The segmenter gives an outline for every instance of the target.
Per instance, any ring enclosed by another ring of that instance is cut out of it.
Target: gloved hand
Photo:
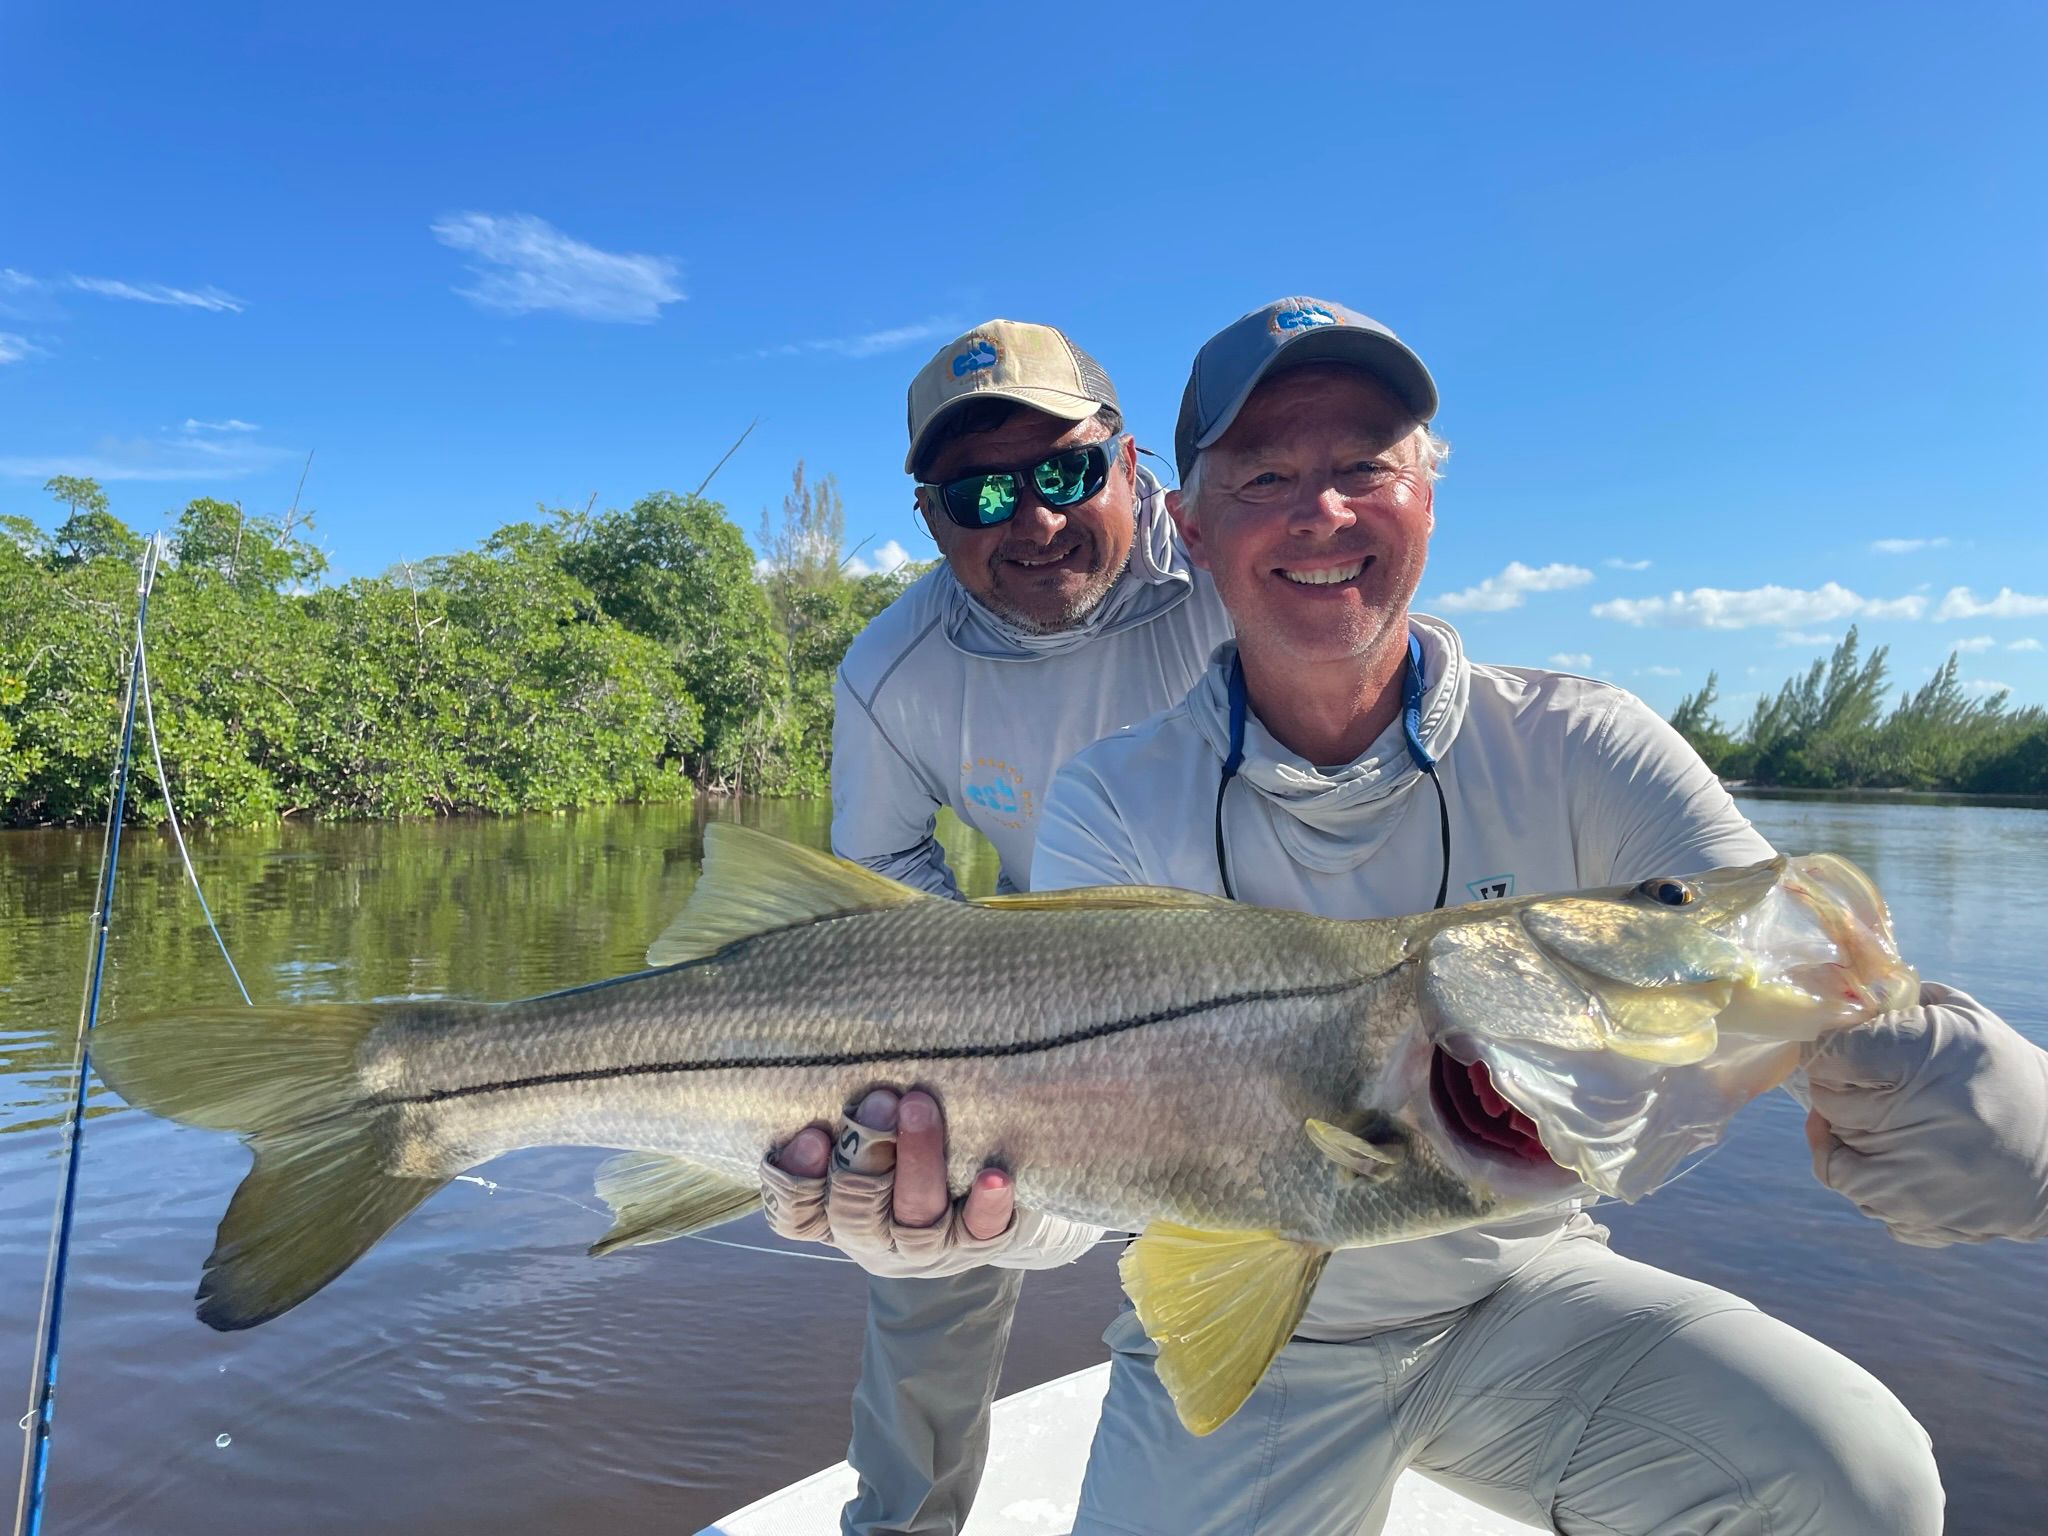
[[[873,1274],[896,1277],[941,1277],[984,1265],[1022,1269],[1048,1268],[1073,1261],[1102,1235],[1099,1230],[1042,1213],[1016,1211],[1011,1177],[1003,1168],[984,1168],[961,1201],[953,1201],[946,1180],[943,1115],[930,1095],[915,1090],[899,1098],[889,1089],[875,1089],[842,1124],[836,1143],[824,1126],[810,1126],[762,1162],[763,1201],[769,1224],[780,1236],[835,1245]]]
[[[1816,1176],[1906,1243],[1929,1247],[2001,1237],[2026,1240],[2048,1236],[2048,1055],[1971,997],[1936,983],[1922,983],[1920,1005],[1825,1037],[1805,1065],[1813,1106],[1806,1125]]]

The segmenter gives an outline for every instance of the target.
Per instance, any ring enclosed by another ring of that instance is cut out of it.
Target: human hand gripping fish
[[[593,1252],[690,1234],[760,1208],[760,1159],[799,1127],[836,1121],[879,1085],[915,1085],[943,1107],[946,1193],[998,1169],[1019,1212],[1141,1234],[1120,1267],[1184,1423],[1203,1434],[1233,1413],[1289,1336],[1332,1250],[1421,1237],[1549,1205],[1584,1190],[1637,1199],[1720,1134],[1737,1106],[1791,1073],[1810,1041],[1912,1003],[1918,983],[1898,958],[1880,897],[1855,867],[1825,854],[1595,892],[1497,901],[1396,919],[1344,922],[1151,888],[1105,888],[951,903],[826,856],[723,823],[707,831],[705,868],[683,916],[649,951],[650,971],[521,1002],[274,1007],[106,1023],[95,1035],[95,1063],[128,1102],[188,1123],[241,1134],[255,1160],[224,1216],[199,1287],[199,1317],[218,1329],[246,1328],[282,1314],[326,1285],[443,1182],[508,1150],[565,1143],[625,1149],[597,1177],[616,1219]]]
[[[832,1243],[873,1273],[898,1277],[934,1277],[1005,1260],[1005,1255],[1032,1243],[1048,1223],[1042,1213],[1030,1213],[1018,1224],[1012,1178],[1000,1166],[981,1169],[957,1203],[948,1185],[943,1112],[929,1093],[875,1088],[851,1109],[839,1133],[823,1125],[810,1125],[764,1159],[761,1172],[764,1211],[772,1231],[791,1240]],[[1077,1249],[1046,1261],[1052,1263],[1076,1256]],[[1091,1241],[1099,1229],[1082,1229]]]

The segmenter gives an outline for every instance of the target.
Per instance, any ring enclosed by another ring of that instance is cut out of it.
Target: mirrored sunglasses
[[[941,482],[919,482],[919,490],[932,491],[950,521],[973,531],[998,526],[1016,517],[1026,485],[1049,507],[1061,509],[1081,504],[1100,494],[1127,434],[1119,434],[1100,442],[1059,452],[1033,464],[1010,469],[981,470]]]

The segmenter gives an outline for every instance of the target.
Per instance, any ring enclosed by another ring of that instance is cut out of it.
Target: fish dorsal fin
[[[614,1213],[614,1224],[589,1250],[594,1257],[621,1247],[654,1243],[685,1236],[747,1215],[761,1206],[759,1181],[741,1181],[684,1159],[648,1152],[624,1152],[606,1161],[596,1173],[596,1191]]]
[[[703,958],[735,942],[766,932],[828,917],[885,909],[933,898],[855,864],[732,823],[718,822],[706,827],[704,866],[683,913],[647,950],[647,963],[658,968]]]
[[[1226,1421],[1244,1402],[1295,1329],[1331,1250],[1264,1232],[1206,1232],[1155,1221],[1125,1250],[1119,1272],[1148,1336],[1159,1346],[1157,1370],[1186,1429],[1205,1436]]]
[[[975,899],[969,905],[1006,910],[1120,910],[1143,909],[1219,909],[1230,905],[1219,898],[1192,891],[1150,886],[1103,886],[1038,893],[1018,893]]]

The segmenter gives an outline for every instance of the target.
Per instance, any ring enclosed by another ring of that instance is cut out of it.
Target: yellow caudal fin
[[[1119,1266],[1123,1284],[1149,1337],[1158,1345],[1157,1369],[1184,1426],[1197,1435],[1206,1435],[1226,1421],[1244,1402],[1295,1329],[1331,1251],[1264,1232],[1206,1232],[1155,1222],[1126,1250]]]
[[[649,965],[660,967],[706,958],[731,944],[770,931],[835,916],[886,909],[933,898],[857,865],[733,823],[716,821],[706,828],[703,870],[680,917],[648,948]]]
[[[94,1031],[91,1058],[104,1080],[132,1105],[189,1124],[240,1133],[254,1154],[254,1164],[228,1205],[198,1291],[199,1317],[217,1330],[246,1329],[289,1310],[333,1279],[458,1169],[390,1171],[403,1163],[390,1155],[385,1133],[392,1121],[369,1100],[358,1069],[358,1053],[374,1027],[401,1014],[466,1012],[481,1005],[423,1004],[400,1007],[346,1006],[222,1010],[190,1016],[114,1020]]]
[[[738,1180],[681,1158],[646,1152],[626,1152],[609,1159],[597,1172],[596,1191],[614,1211],[614,1224],[589,1250],[594,1257],[621,1247],[655,1243],[681,1237],[742,1217],[761,1207],[758,1180]]]

